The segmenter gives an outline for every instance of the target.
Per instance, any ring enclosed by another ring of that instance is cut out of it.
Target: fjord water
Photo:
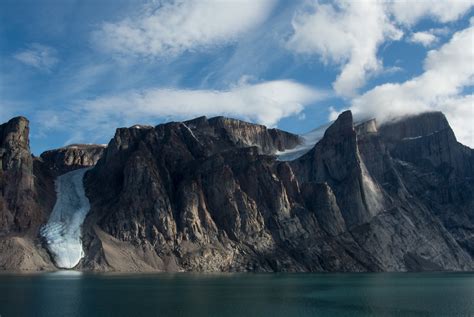
[[[128,275],[88,274],[70,271],[29,275],[0,275],[0,313],[1,317],[16,316],[270,316],[274,317],[281,316],[474,316],[474,273],[392,273],[370,274],[181,274]]]

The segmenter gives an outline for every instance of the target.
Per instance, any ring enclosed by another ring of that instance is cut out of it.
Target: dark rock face
[[[17,117],[4,124],[0,125],[0,270],[41,270],[54,268],[46,252],[41,247],[41,243],[35,238],[40,225],[45,222],[49,209],[54,202],[54,188],[49,180],[45,178],[40,167],[30,153],[29,144],[29,121],[23,117]]]
[[[279,162],[270,154],[298,144],[298,136],[235,120],[220,117],[211,119],[201,118],[181,123],[172,123],[146,128],[118,129],[99,163],[86,175],[86,189],[92,205],[90,216],[85,225],[85,242],[88,252],[82,264],[82,269],[132,271],[154,270],[227,271],[395,271],[418,270],[468,270],[474,267],[472,255],[472,193],[473,183],[464,164],[470,164],[473,152],[452,139],[446,140],[453,151],[461,151],[465,156],[442,161],[450,168],[414,166],[405,155],[399,142],[408,136],[396,132],[398,128],[387,124],[379,130],[374,119],[354,126],[351,113],[345,111],[326,132],[323,139],[307,154],[293,162]],[[453,187],[444,205],[433,207],[433,196],[439,195],[443,173],[452,169],[452,181],[465,187]],[[448,217],[439,213],[448,207],[454,210],[462,207],[465,215]],[[421,185],[415,178],[425,174],[423,168],[432,168],[432,176]],[[428,139],[441,124],[427,123],[424,131]],[[467,180],[461,180],[459,174],[466,172]],[[431,190],[425,199],[419,193]]]
[[[400,174],[410,186],[406,186],[408,195],[415,197],[433,214],[438,218],[460,246],[472,256],[474,255],[474,151],[467,147],[457,142],[455,136],[443,114],[438,112],[423,114],[397,122],[387,124],[381,127],[381,135],[391,155]]]
[[[33,168],[33,160],[29,148],[29,123],[27,119],[23,117],[17,117],[4,124],[0,125],[0,190],[1,194],[0,199],[0,231],[4,234],[10,231],[22,231],[27,230],[32,226],[34,221],[41,221],[41,215],[35,214],[35,194]]]
[[[147,129],[119,129],[96,167],[87,174],[86,183],[92,206],[91,217],[98,226],[90,225],[91,244],[102,244],[103,262],[112,265],[114,269],[135,269],[122,263],[123,259],[116,259],[110,244],[116,240],[127,243],[123,248],[131,249],[134,254],[143,252],[143,247],[159,256],[158,262],[147,253],[140,257],[143,264],[136,269],[190,269],[216,271],[238,270],[262,267],[271,271],[271,266],[265,260],[262,264],[256,255],[250,263],[238,263],[242,254],[271,253],[276,247],[272,237],[264,230],[265,217],[279,217],[280,209],[284,218],[288,212],[283,196],[285,189],[276,179],[273,157],[258,154],[273,148],[278,149],[293,139],[295,145],[300,139],[296,136],[278,131],[270,132],[261,126],[255,126],[235,120],[219,118],[210,119],[200,118],[185,123],[171,123]],[[94,253],[85,260],[84,267],[96,268],[98,255]],[[236,240],[246,240],[241,252],[235,248]],[[105,178],[109,185],[105,187],[102,182]],[[209,257],[209,261],[202,261],[203,256]],[[296,270],[288,264],[287,270]],[[269,188],[259,189],[267,183]],[[115,212],[108,212],[113,207]],[[107,234],[107,239],[100,238]],[[102,242],[96,243],[98,237]]]
[[[453,172],[461,177],[469,176],[474,174],[473,150],[457,142],[454,133],[450,127],[448,121],[442,113],[438,112],[429,112],[381,126],[381,136],[388,147],[392,156],[407,162],[415,164],[419,166],[428,166],[437,169],[444,170],[445,174]]]
[[[352,114],[348,111],[341,114],[334,124],[328,128],[322,140],[309,152],[299,159],[293,162],[294,169],[299,177],[300,182],[314,182],[318,183],[327,182],[338,198],[338,204],[342,210],[347,225],[351,227],[365,223],[384,208],[384,199],[382,191],[368,172],[359,150],[357,134],[353,126]]]
[[[54,178],[61,173],[80,167],[96,165],[85,176],[85,188],[91,204],[91,210],[83,226],[83,242],[86,255],[78,267],[83,270],[120,271],[392,271],[474,270],[474,195],[473,150],[458,143],[444,116],[439,113],[427,113],[378,126],[375,120],[354,124],[351,112],[344,112],[327,130],[323,138],[304,156],[289,162],[278,161],[273,153],[296,147],[301,141],[300,137],[287,132],[222,117],[208,119],[204,117],[184,122],[173,122],[152,127],[140,126],[118,129],[107,147],[78,146],[45,152],[38,160],[29,154],[26,128],[19,123],[7,129],[10,137],[4,137],[5,125],[1,125],[2,145],[2,161],[2,203],[11,202],[11,193],[28,189],[28,180],[6,182],[5,173],[20,173],[25,168],[34,175],[31,203],[52,208],[51,190]],[[11,255],[11,250],[19,250],[20,255],[35,249],[37,255],[32,263],[23,261],[22,267],[47,267],[51,264],[39,245],[16,238],[0,240],[0,268],[8,269],[13,263],[2,263],[2,255],[19,259],[19,254]],[[14,203],[15,209],[1,209],[11,232],[17,213],[30,210]],[[43,211],[43,220],[51,209],[43,207]]]

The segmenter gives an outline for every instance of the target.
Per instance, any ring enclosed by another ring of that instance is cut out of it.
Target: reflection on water
[[[56,277],[61,279],[65,279],[69,278],[74,279],[80,279],[84,273],[80,271],[72,270],[59,270],[59,271],[43,273],[42,276],[47,278],[50,279]]]
[[[273,316],[425,316],[429,315],[474,316],[474,273],[376,274],[166,274],[145,275],[89,274],[73,271],[29,275],[0,275],[0,313],[1,317],[12,316]]]

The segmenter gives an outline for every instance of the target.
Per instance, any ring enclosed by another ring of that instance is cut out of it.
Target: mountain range
[[[326,129],[316,130],[305,136],[225,117],[200,117],[189,121],[164,123],[154,127],[137,125],[118,129],[108,145],[91,145],[77,144],[44,152],[38,157],[32,156],[29,146],[29,121],[23,117],[16,117],[0,126],[0,271],[34,271],[70,268],[87,271],[147,272],[156,271],[236,272],[240,271],[277,272],[301,272],[460,271],[474,270],[474,150],[458,142],[444,115],[439,112],[429,112],[401,118],[379,125],[375,119],[355,123],[351,111],[345,111]]]

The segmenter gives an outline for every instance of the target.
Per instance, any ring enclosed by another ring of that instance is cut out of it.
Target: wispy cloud
[[[353,100],[351,109],[357,117],[362,118],[374,117],[383,122],[395,119],[400,116],[434,110],[443,111],[449,119],[458,138],[461,142],[470,146],[474,146],[473,133],[474,112],[473,103],[473,95],[463,95],[463,90],[467,87],[472,87],[474,83],[474,52],[472,48],[472,40],[474,36],[474,25],[454,34],[449,42],[445,44],[438,49],[430,51],[424,63],[424,73],[400,84],[389,83],[378,86]],[[337,114],[333,112],[332,119]]]
[[[294,32],[288,42],[287,47],[299,53],[318,54],[325,63],[343,64],[341,73],[333,84],[335,91],[341,95],[350,96],[354,95],[357,89],[364,85],[366,77],[371,73],[378,71],[382,65],[377,58],[377,52],[379,45],[388,39],[399,39],[403,34],[391,23],[382,2],[372,1],[350,1],[342,0],[328,4],[315,1],[310,8],[296,14],[293,23]]]
[[[251,121],[273,126],[283,118],[301,113],[304,108],[314,102],[326,97],[326,93],[289,80],[282,80],[251,84],[242,82],[227,90],[202,90],[153,88],[139,91],[135,90],[126,92],[118,95],[106,96],[90,100],[75,102],[66,112],[39,112],[39,120],[49,118],[63,118],[62,122],[67,122],[66,126],[52,126],[48,123],[43,127],[50,129],[64,128],[76,133],[71,137],[70,142],[93,141],[89,138],[97,137],[110,136],[117,126],[128,126],[138,123],[153,123],[165,118],[169,120],[176,120],[187,119],[203,115],[213,116],[222,115],[241,118]]]
[[[51,47],[36,43],[32,43],[34,44],[29,45],[27,49],[16,53],[13,57],[24,64],[38,69],[44,71],[49,71],[57,64],[59,60],[55,49]]]
[[[421,18],[428,17],[443,23],[454,21],[462,17],[474,4],[474,0],[457,0],[453,1],[449,0],[422,0],[418,1],[396,0],[388,1],[389,9],[395,17],[396,21],[406,26],[411,26],[418,22]]]
[[[409,38],[409,42],[420,44],[427,47],[431,45],[437,41],[438,39],[435,35],[430,32],[416,32],[412,34]]]
[[[448,26],[444,26],[446,27],[441,27],[428,29],[423,31],[413,32],[408,38],[407,36],[407,41],[413,43],[420,44],[426,47],[428,47],[439,42],[441,38],[448,36],[451,32]]]
[[[137,56],[153,58],[175,56],[185,51],[193,51],[228,43],[233,41],[239,36],[257,26],[267,18],[275,4],[275,0],[247,0],[231,1],[209,0],[204,1],[196,0],[187,1],[178,0],[170,2],[162,3],[145,7],[138,15],[115,22],[104,23],[93,35],[94,43],[103,50],[123,56]]]

